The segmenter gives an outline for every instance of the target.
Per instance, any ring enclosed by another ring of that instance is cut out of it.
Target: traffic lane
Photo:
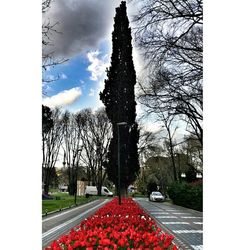
[[[175,236],[174,243],[181,249],[189,250],[193,249],[198,250],[203,249],[203,216],[201,212],[170,204],[165,202],[163,203],[150,202],[145,198],[135,199],[141,206],[150,216],[154,218],[158,225],[166,232],[171,234]]]
[[[98,200],[93,201],[86,204],[82,205],[69,209],[49,215],[45,217],[43,217],[42,222],[42,233],[43,233],[49,230],[54,227],[63,223],[66,221],[71,219],[83,212],[83,211],[92,207],[102,202],[103,201],[102,199],[98,199]]]
[[[48,230],[42,234],[42,246],[43,248],[51,244],[53,240],[59,239],[58,238],[62,235],[68,233],[71,229],[77,226],[81,223],[81,221],[93,214],[97,210],[110,200],[108,199],[104,199],[106,200],[99,200],[98,204],[96,203],[91,206],[86,207],[82,207],[82,212],[81,210],[80,214],[78,209],[78,214],[70,218],[72,219],[65,219],[63,223],[59,224]],[[73,211],[74,213],[77,211]],[[54,218],[55,219],[59,217]],[[68,213],[67,216],[68,218]]]

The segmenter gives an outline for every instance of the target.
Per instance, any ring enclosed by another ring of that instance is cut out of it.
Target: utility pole
[[[118,139],[118,172],[117,170],[118,174],[118,204],[121,205],[121,178],[120,174],[121,176],[120,171],[120,131],[119,127],[123,125],[127,125],[127,123],[125,122],[119,122],[121,123],[117,123]]]

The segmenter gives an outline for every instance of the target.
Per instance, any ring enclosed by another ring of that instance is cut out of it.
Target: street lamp
[[[77,206],[76,202],[77,196],[77,174],[79,161],[80,155],[78,153],[82,151],[83,145],[81,148],[76,150],[76,154],[77,160],[75,169],[74,178],[75,178],[74,183],[74,200],[75,206]],[[75,151],[74,149],[73,152]]]
[[[121,197],[120,182],[120,133],[119,126],[126,125],[128,124],[125,122],[120,122],[118,123],[117,123],[118,139],[118,189],[119,205],[121,205]]]

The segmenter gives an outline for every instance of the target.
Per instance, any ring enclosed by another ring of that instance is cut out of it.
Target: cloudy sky
[[[99,93],[104,87],[104,80],[106,76],[105,70],[110,64],[110,59],[112,48],[112,42],[113,20],[115,13],[115,8],[119,6],[121,1],[117,0],[59,0],[54,0],[51,5],[51,8],[47,11],[43,17],[43,22],[57,23],[56,29],[60,32],[51,34],[51,42],[54,46],[46,47],[47,51],[53,51],[56,58],[69,60],[65,63],[57,66],[48,68],[43,74],[43,78],[51,80],[58,79],[58,80],[43,84],[43,91],[47,94],[43,96],[43,104],[52,107],[61,107],[70,111],[75,112],[83,108],[89,107],[95,109],[103,105],[99,99]],[[142,69],[142,61],[134,45],[133,54],[137,76]],[[131,27],[132,25],[132,16],[136,8],[130,4],[127,4],[127,13],[129,17]],[[140,112],[141,109],[138,105],[137,112]]]

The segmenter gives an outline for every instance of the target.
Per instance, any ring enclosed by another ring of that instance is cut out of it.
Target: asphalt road
[[[145,198],[135,198],[134,200],[154,219],[160,228],[164,231],[175,236],[174,243],[178,246],[179,250],[203,250],[203,213],[201,212],[179,206],[173,205],[169,203],[165,202],[161,203],[157,202],[152,202]]]
[[[91,215],[98,209],[102,206],[107,202],[110,200],[108,199],[100,199],[89,203],[58,213],[52,214],[47,216],[42,219],[42,247],[44,248],[52,243],[52,241],[57,239],[62,235],[69,232],[71,229],[80,224],[81,221]]]
[[[175,236],[174,243],[178,246],[179,250],[203,250],[203,213],[168,203],[151,202],[144,198],[135,198],[134,200],[155,220],[158,225],[164,231]],[[108,201],[110,199],[99,199],[84,205],[79,206],[62,212],[49,215],[43,218],[42,223],[42,247],[44,248],[52,243],[52,241],[57,239],[62,235],[68,233],[71,229],[80,224],[81,221],[91,215]]]

